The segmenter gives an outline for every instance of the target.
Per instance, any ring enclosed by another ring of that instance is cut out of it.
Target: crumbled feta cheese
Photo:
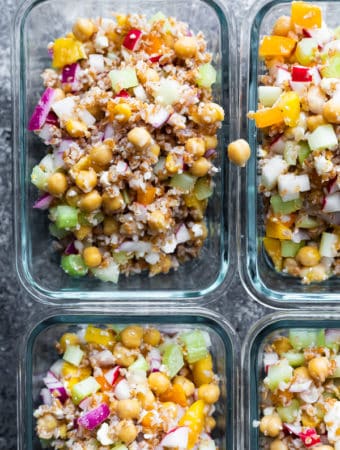
[[[198,237],[203,235],[203,229],[202,225],[198,224],[194,224],[191,229],[194,234],[195,237]]]

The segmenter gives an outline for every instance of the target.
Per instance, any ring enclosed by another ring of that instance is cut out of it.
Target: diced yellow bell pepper
[[[198,400],[191,405],[186,411],[182,417],[179,422],[179,426],[185,426],[189,428],[189,433],[188,444],[187,448],[190,449],[194,447],[196,443],[198,438],[203,430],[205,417],[204,410],[205,404],[203,400]]]
[[[59,38],[54,41],[53,50],[53,55],[52,66],[55,68],[61,68],[65,66],[76,62],[81,59],[86,59],[87,57],[84,49],[81,42],[75,39],[65,37],[67,38]]]
[[[150,185],[151,186],[147,186],[145,190],[139,189],[137,191],[137,202],[145,206],[150,204],[154,201],[156,193],[156,189],[155,187]]]
[[[205,210],[206,210],[207,206],[207,199],[202,200],[198,200],[194,193],[190,193],[183,196],[184,201],[185,205],[189,208],[192,208],[196,210],[197,218],[199,219],[203,219]]]
[[[264,36],[260,44],[259,52],[259,56],[262,57],[280,56],[289,57],[294,49],[296,44],[296,40],[291,38],[281,36],[277,36]]]
[[[60,347],[63,352],[65,352],[67,346],[70,345],[75,345],[79,344],[80,341],[78,335],[74,333],[64,333],[60,339],[59,342]]]
[[[284,121],[287,126],[292,127],[297,126],[299,120],[301,108],[300,105],[300,98],[296,92],[291,91],[289,92],[285,92],[281,95],[276,104],[276,106],[280,108],[283,115]]]
[[[272,107],[270,108],[264,108],[257,111],[255,113],[249,114],[249,117],[255,120],[257,128],[264,128],[273,125],[277,125],[283,122],[284,118],[281,109],[277,107]]]
[[[85,341],[89,343],[92,343],[108,347],[112,347],[114,345],[115,341],[114,335],[111,329],[106,330],[99,328],[91,326],[88,326],[85,333]]]
[[[264,247],[266,251],[270,257],[277,271],[281,271],[282,267],[281,245],[280,240],[272,238],[266,237],[263,240]]]
[[[292,236],[292,232],[289,227],[280,222],[281,221],[269,219],[267,222],[266,229],[266,237],[271,238],[285,240],[290,240]]]
[[[80,368],[73,365],[67,362],[64,362],[62,366],[61,372],[62,376],[66,379],[69,388],[70,388],[75,384],[91,375],[91,368],[87,367]]]
[[[307,3],[303,1],[292,2],[291,13],[291,19],[293,24],[305,28],[320,28],[322,24],[322,12],[320,7]]]

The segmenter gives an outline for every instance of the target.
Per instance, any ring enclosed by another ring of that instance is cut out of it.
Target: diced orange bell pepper
[[[301,108],[300,105],[300,98],[296,92],[291,91],[289,92],[285,92],[281,95],[276,104],[276,106],[280,108],[283,115],[284,121],[287,126],[292,127],[297,126],[299,120]]]
[[[147,53],[150,55],[159,53],[163,43],[163,40],[158,36],[153,34],[149,34],[143,38],[142,49]]]
[[[264,247],[266,251],[270,257],[277,271],[281,271],[282,267],[281,245],[280,240],[272,238],[266,237],[263,240]]]
[[[189,429],[188,448],[190,449],[194,447],[196,443],[198,438],[203,430],[205,417],[204,410],[205,404],[203,400],[198,400],[191,405],[186,411],[182,417],[179,422],[179,426],[187,426]]]
[[[92,343],[108,347],[112,347],[114,345],[115,341],[114,334],[113,336],[113,331],[109,329],[104,330],[104,329],[94,327],[90,325],[89,325],[86,330],[85,335],[85,341],[89,343]]]
[[[59,38],[54,41],[53,50],[53,55],[52,66],[55,68],[61,68],[67,65],[77,62],[78,60],[87,58],[86,53],[83,47],[81,42],[75,39],[71,38]]]
[[[281,36],[277,36],[273,35],[274,36],[264,36],[260,44],[259,52],[259,56],[262,57],[280,56],[289,57],[294,49],[296,44],[296,40],[291,38]]]
[[[109,384],[104,376],[96,376],[95,379],[101,387],[101,390],[104,391],[111,390],[112,388],[113,387]]]
[[[283,122],[284,118],[281,109],[277,107],[272,107],[270,108],[266,108],[260,109],[254,113],[250,114],[249,117],[255,120],[257,128],[264,128],[273,125],[277,125]]]
[[[148,411],[144,416],[141,421],[141,425],[145,428],[150,430],[154,430],[162,428],[162,424],[157,420],[157,412],[155,411]]]
[[[277,239],[288,240],[290,240],[292,236],[292,232],[289,227],[288,227],[279,221],[277,220],[270,219],[267,221],[266,228],[266,237]]]
[[[185,392],[182,386],[178,384],[174,384],[174,385],[170,387],[167,391],[162,394],[161,394],[159,398],[161,402],[173,402],[178,404],[183,407],[187,406],[187,402]]]
[[[156,188],[153,186],[147,186],[145,190],[146,191],[139,189],[137,192],[137,202],[144,205],[148,205],[152,203],[154,201],[156,193]]]
[[[291,9],[291,19],[293,24],[305,28],[320,28],[322,24],[322,12],[320,7],[307,3],[303,1],[293,1]]]

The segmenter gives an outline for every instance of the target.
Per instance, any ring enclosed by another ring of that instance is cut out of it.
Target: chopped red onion
[[[41,129],[45,122],[52,105],[55,94],[55,89],[48,87],[44,92],[41,97],[37,105],[34,110],[28,125],[28,130],[33,131]]]
[[[56,126],[59,126],[59,120],[55,113],[52,111],[50,111],[47,116],[45,123],[48,124]]]
[[[82,409],[84,411],[88,411],[91,405],[92,401],[91,395],[82,400],[79,404],[80,409]]]
[[[68,395],[64,386],[54,375],[52,372],[48,371],[47,375],[43,380],[46,386],[50,391],[53,395],[57,394],[56,397],[58,397],[61,402],[63,403],[67,400],[68,396]]]
[[[217,153],[216,149],[209,149],[205,152],[204,156],[205,158],[209,158],[217,154]]]
[[[168,120],[170,116],[170,114],[166,108],[164,108],[160,107],[159,109],[152,114],[149,115],[148,118],[147,122],[153,126],[155,128],[159,128],[165,124]]]
[[[82,416],[78,418],[78,424],[83,427],[89,430],[92,430],[97,427],[108,418],[110,414],[110,410],[106,403],[102,403],[96,408],[92,410],[87,412]]]
[[[77,77],[77,73],[79,70],[79,64],[77,63],[72,63],[74,64],[66,65],[64,66],[62,72],[61,79],[62,83],[73,83],[75,82]]]
[[[66,247],[64,251],[64,253],[65,255],[78,254],[78,251],[75,246],[74,241],[71,241]]]
[[[51,406],[53,402],[53,398],[49,389],[45,388],[44,388],[40,390],[40,395],[44,404],[50,406]]]
[[[36,209],[44,210],[48,209],[50,205],[53,200],[53,196],[47,193],[45,193],[34,203],[33,208]]]
[[[115,367],[109,370],[104,376],[106,380],[110,385],[114,385],[114,384],[117,380],[120,374],[120,366],[115,366]]]

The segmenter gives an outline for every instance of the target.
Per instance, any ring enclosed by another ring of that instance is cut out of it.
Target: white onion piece
[[[49,372],[53,373],[58,379],[61,376],[61,372],[64,362],[61,358],[54,363],[52,365],[49,370]]]
[[[304,381],[299,382],[295,382],[290,386],[289,390],[290,392],[299,393],[307,391],[310,387],[312,383],[312,380],[306,380]]]
[[[165,124],[169,118],[170,114],[166,108],[159,108],[154,113],[149,115],[147,119],[147,122],[153,126],[155,128],[159,128]]]
[[[120,251],[131,252],[147,253],[151,251],[152,247],[152,246],[150,242],[138,241],[125,241],[120,245],[119,249]]]
[[[103,72],[105,69],[104,63],[104,59],[103,55],[99,54],[90,54],[89,57],[89,64],[92,70],[98,73]]]
[[[96,121],[95,117],[91,114],[86,109],[82,109],[78,111],[78,115],[81,120],[89,127],[93,126],[94,125]]]
[[[44,388],[40,390],[40,395],[44,404],[50,406],[51,406],[53,402],[53,398],[49,389],[45,388]]]
[[[184,243],[190,240],[191,238],[190,234],[185,224],[181,224],[178,229],[175,236],[176,236],[176,240],[178,244],[183,243]]]
[[[72,97],[67,97],[63,99],[53,103],[52,108],[56,115],[61,119],[67,120],[68,119],[72,119],[74,115],[75,101]]]
[[[130,392],[130,388],[128,383],[126,379],[122,379],[124,380],[119,381],[116,386],[114,391],[115,395],[118,400],[124,400],[129,399],[131,395]]]
[[[168,447],[187,448],[189,432],[189,428],[187,427],[176,427],[168,432],[162,440],[160,444],[164,447]]]

